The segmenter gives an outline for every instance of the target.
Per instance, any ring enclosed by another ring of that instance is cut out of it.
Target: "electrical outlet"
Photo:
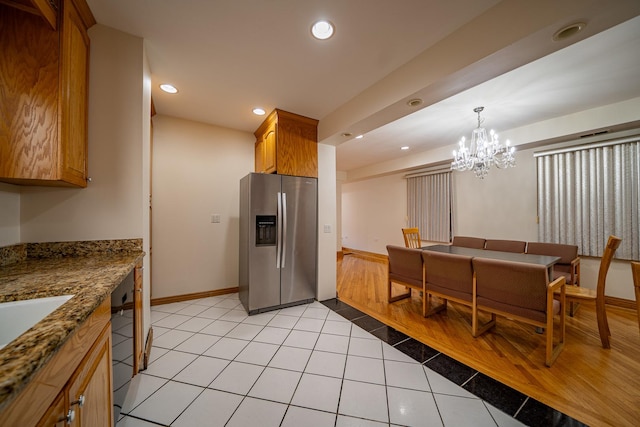
[[[219,223],[221,222],[221,218],[220,214],[212,214],[211,217],[211,223]]]
[[[331,233],[331,225],[329,224],[325,224],[324,227],[324,233]]]

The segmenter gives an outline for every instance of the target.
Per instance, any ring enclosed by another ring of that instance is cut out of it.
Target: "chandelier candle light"
[[[490,130],[488,139],[486,130],[481,127],[482,120],[480,114],[484,109],[484,107],[478,107],[473,110],[478,116],[478,127],[473,130],[471,143],[467,149],[464,135],[459,142],[459,149],[453,151],[454,160],[451,165],[451,170],[464,171],[473,170],[476,176],[482,179],[487,175],[492,165],[501,168],[515,167],[514,147],[510,147],[510,143],[508,139],[505,145],[501,144],[499,140],[498,135],[494,130]]]

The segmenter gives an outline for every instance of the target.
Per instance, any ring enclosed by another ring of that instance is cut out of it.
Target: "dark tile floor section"
[[[462,386],[470,392],[523,423],[530,426],[571,427],[582,427],[586,425],[483,374],[394,329],[335,298],[321,302],[327,307],[396,348],[457,384]]]
[[[487,402],[509,414],[516,414],[525,402],[527,400],[527,396],[483,374],[479,373],[466,382],[462,387]]]
[[[390,345],[394,346],[410,338],[407,335],[392,328],[385,325],[381,327],[368,332],[379,338]]]
[[[528,398],[527,401],[523,407],[517,414],[515,418],[524,424],[531,426],[543,426],[566,427],[582,427],[586,425],[538,401],[532,398]]]
[[[423,363],[432,358],[436,356],[441,353],[436,350],[410,337],[409,339],[394,346],[399,350],[411,357],[418,362]]]
[[[424,363],[427,367],[445,377],[456,384],[461,386],[471,379],[475,375],[477,374],[477,371],[458,361],[441,353]]]

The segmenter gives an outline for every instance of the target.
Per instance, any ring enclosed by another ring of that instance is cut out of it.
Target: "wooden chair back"
[[[599,269],[596,292],[596,312],[601,339],[604,348],[610,348],[610,344],[609,339],[610,335],[610,331],[606,314],[605,297],[606,278],[614,255],[621,242],[621,238],[611,235],[608,239],[601,261]]]
[[[631,267],[634,284],[636,302],[636,306],[638,314],[638,323],[640,329],[640,262],[634,261],[630,262]]]
[[[484,249],[486,239],[482,238],[465,236],[454,236],[452,242],[452,246],[457,246],[478,249]]]
[[[531,254],[556,256],[561,258],[553,267],[554,275],[553,280],[561,275],[564,275],[568,284],[580,286],[580,259],[578,255],[578,246],[574,245],[539,242],[528,242],[526,248],[526,253]]]
[[[610,331],[607,318],[605,304],[605,295],[606,277],[612,260],[615,253],[621,242],[621,238],[611,235],[608,239],[604,252],[601,259],[598,275],[596,290],[575,286],[567,286],[566,293],[566,298],[569,303],[588,303],[595,304],[598,327],[603,348],[610,348]]]
[[[419,230],[418,228],[403,228],[402,231],[404,239],[405,245],[407,248],[411,248],[418,249],[423,246],[422,245]]]

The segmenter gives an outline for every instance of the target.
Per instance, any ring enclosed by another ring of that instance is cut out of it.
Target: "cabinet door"
[[[71,426],[98,427],[113,427],[112,390],[111,325],[109,322],[92,348],[83,361],[70,381],[68,387],[70,408],[75,411],[75,416]]]
[[[265,173],[273,173],[277,171],[276,158],[276,145],[277,141],[276,136],[276,123],[273,123],[266,131],[263,139],[264,143],[263,168]]]
[[[58,34],[47,27],[40,17],[0,4],[0,176],[5,182],[18,183],[28,179],[45,180],[52,180],[56,178],[58,123],[57,119],[58,97],[58,73],[59,41]]]
[[[67,415],[67,404],[65,398],[66,393],[63,390],[54,401],[49,408],[47,412],[43,417],[38,423],[35,427],[64,427]]]
[[[87,148],[88,134],[87,130],[88,116],[88,80],[89,40],[86,29],[78,12],[72,0],[64,0],[64,6],[61,33],[61,83],[60,106],[61,115],[60,120],[61,127],[59,155],[59,175],[62,180],[84,187],[86,186],[87,166]]]

